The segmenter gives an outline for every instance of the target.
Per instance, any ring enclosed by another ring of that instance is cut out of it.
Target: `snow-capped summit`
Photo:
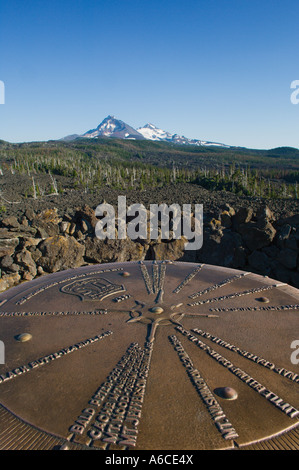
[[[184,136],[181,136],[177,134],[172,134],[168,132],[158,128],[154,124],[149,123],[144,126],[136,130],[145,137],[144,138],[148,140],[159,141],[165,141],[183,145],[185,144],[201,146],[214,146],[229,147],[223,144],[213,142],[209,142],[196,139],[190,139]]]
[[[167,141],[171,141],[172,139],[172,134],[158,128],[154,125],[150,123],[148,123],[142,127],[138,128],[137,129],[138,132],[143,135],[144,138],[149,140],[162,141],[166,140]]]
[[[163,141],[183,145],[212,146],[225,147],[229,148],[229,146],[221,143],[212,142],[195,139],[191,139],[177,134],[172,134],[157,127],[151,123],[146,124],[142,127],[135,129],[129,125],[112,115],[108,115],[96,128],[88,131],[82,135],[74,135],[68,136],[63,139],[67,141],[82,137],[87,138],[107,137],[123,139],[142,140]]]
[[[97,128],[88,131],[81,137],[91,138],[100,137],[98,136],[112,137],[126,139],[143,139],[143,136],[140,134],[133,128],[124,122],[117,119],[114,115],[110,115],[101,122]]]

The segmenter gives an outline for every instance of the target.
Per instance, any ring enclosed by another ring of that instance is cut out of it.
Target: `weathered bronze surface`
[[[298,338],[299,291],[266,277],[225,268],[181,262],[145,261],[90,266],[46,276],[11,289],[0,295],[0,340],[5,344],[5,364],[0,366],[0,449],[135,449],[167,450],[208,449],[299,449],[299,367],[291,362],[291,343]],[[29,341],[17,340],[26,333]],[[269,302],[261,301],[265,294]]]

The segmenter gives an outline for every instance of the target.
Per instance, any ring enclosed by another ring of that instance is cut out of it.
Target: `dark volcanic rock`
[[[268,257],[265,252],[260,252],[262,251],[255,250],[248,256],[248,260],[250,267],[251,267],[256,271],[264,274],[269,273],[270,265],[270,260]]]
[[[266,222],[263,226],[255,222],[250,222],[246,224],[245,223],[240,225],[238,231],[242,236],[243,240],[244,240],[247,247],[252,251],[256,249],[260,249],[267,246],[271,244],[275,236],[276,232],[275,228],[273,226],[270,222]]]
[[[185,240],[161,240],[161,233],[157,240],[151,240],[149,235],[146,240],[117,240],[117,228],[115,240],[100,240],[95,237],[95,227],[98,221],[93,208],[86,204],[80,209],[78,204],[72,213],[69,207],[64,211],[51,207],[38,212],[28,207],[16,215],[10,214],[2,220],[0,231],[0,290],[4,290],[23,280],[31,279],[36,276],[93,263],[119,262],[148,259],[157,260],[167,259],[203,263],[252,271],[269,276],[282,282],[287,282],[299,288],[299,216],[287,211],[278,219],[273,200],[271,208],[261,204],[255,207],[231,205],[231,195],[227,195],[227,203],[219,202],[218,195],[209,193],[211,210],[204,213],[204,240],[201,250],[184,250]],[[153,194],[143,193],[143,204],[164,202],[169,205],[173,202],[174,194],[169,194],[169,201],[158,188]],[[182,195],[181,203],[202,202],[192,198],[192,191],[190,186],[188,193]],[[128,198],[127,204],[134,202]],[[177,190],[178,185],[172,188]]]
[[[14,252],[19,243],[19,239],[15,237],[10,238],[9,235],[10,234],[7,234],[8,238],[3,237],[2,239],[1,235],[0,233],[0,257],[3,257],[7,255],[12,255]]]
[[[16,272],[14,273],[6,274],[0,278],[0,292],[2,292],[16,285],[20,282],[21,278],[20,274]]]
[[[1,259],[0,263],[0,267],[3,268],[9,268],[13,263],[13,258],[11,256],[7,255],[6,255]]]
[[[152,244],[147,255],[150,256],[150,259],[157,260],[186,260],[186,257],[188,257],[190,262],[190,257],[195,259],[195,253],[194,251],[187,254],[184,249],[185,244],[187,240],[181,239],[176,239],[169,242],[163,243]]]
[[[79,267],[84,264],[84,257],[85,247],[74,239],[73,237],[67,237],[56,235],[57,236],[50,237],[41,242],[38,247],[42,255],[38,260],[38,264],[47,272],[55,272],[66,269]]]
[[[234,225],[237,228],[240,224],[244,224],[249,223],[253,216],[253,209],[251,208],[242,207],[244,208],[240,208],[236,213],[233,219]]]
[[[57,235],[59,234],[59,224],[62,219],[58,215],[57,208],[47,209],[41,212],[35,216],[32,222],[32,226],[36,228],[40,238],[45,238]]]
[[[270,258],[273,259],[277,258],[277,257],[279,253],[279,249],[278,247],[274,245],[269,245],[271,246],[265,247],[261,250]]]
[[[271,277],[285,283],[290,283],[291,281],[292,271],[284,267],[278,260],[273,260],[275,261],[271,262],[271,266],[270,277]],[[299,285],[295,286],[299,288]]]
[[[15,255],[15,259],[16,263],[20,266],[20,271],[19,271],[22,276],[24,280],[30,280],[32,279],[36,276],[37,272],[36,267],[34,260],[33,260],[30,252],[25,249]]]
[[[277,258],[278,261],[285,267],[289,269],[295,269],[297,264],[297,252],[288,248],[281,250]]]
[[[228,231],[224,233],[221,231],[210,233],[206,231],[204,235],[203,249],[199,250],[198,257],[199,261],[203,263],[238,268],[245,265],[244,250],[242,246],[242,239],[240,235],[234,232]]]
[[[276,220],[275,219],[273,212],[270,210],[268,206],[263,206],[259,208],[256,213],[256,218],[259,224],[261,225],[265,225],[270,222],[271,223],[272,223]]]
[[[86,248],[85,257],[88,262],[98,263],[117,262],[140,260],[144,259],[146,251],[144,246],[129,239],[123,240],[107,240],[109,239],[102,240],[95,238],[86,238]]]
[[[20,225],[16,217],[15,216],[12,216],[4,218],[1,222],[2,227],[10,228],[14,228],[19,229],[20,227]]]
[[[81,209],[77,210],[74,216],[74,222],[79,226],[81,231],[83,232],[87,232],[94,233],[95,231],[95,227],[98,221],[97,217],[95,215],[95,211],[88,206],[89,205],[83,205],[85,206]]]

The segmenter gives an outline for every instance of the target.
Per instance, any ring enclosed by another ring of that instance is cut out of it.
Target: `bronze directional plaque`
[[[295,347],[298,342],[299,295],[297,290],[277,281],[246,272],[200,264],[161,261],[157,262],[145,261],[90,266],[46,276],[11,289],[0,296],[0,338],[5,354],[0,369],[0,449],[103,449],[107,450],[268,449],[299,449],[299,369]]]

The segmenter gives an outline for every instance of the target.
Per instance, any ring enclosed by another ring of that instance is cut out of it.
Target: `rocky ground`
[[[176,203],[180,205],[194,203],[203,204],[205,215],[217,215],[221,206],[226,202],[236,210],[242,207],[251,207],[254,211],[266,204],[272,211],[276,219],[299,213],[299,200],[289,199],[281,200],[277,199],[265,200],[258,198],[239,196],[229,192],[219,191],[210,191],[198,185],[192,184],[171,184],[161,188],[149,189],[142,191],[135,190],[127,191],[111,188],[107,186],[95,192],[86,192],[81,189],[73,189],[73,182],[68,178],[60,176],[55,176],[58,187],[63,187],[63,194],[42,196],[33,199],[32,196],[24,197],[27,193],[33,193],[30,189],[32,182],[31,178],[23,174],[12,174],[6,171],[4,177],[0,177],[1,190],[0,195],[0,205],[5,206],[5,213],[0,214],[0,216],[14,215],[18,217],[22,215],[26,209],[31,208],[36,212],[50,208],[57,208],[61,215],[67,214],[73,215],[77,209],[85,204],[93,208],[104,201],[113,205],[117,204],[118,195],[125,195],[127,199],[127,205],[134,203],[143,203],[148,209],[150,204],[161,203],[171,204]],[[38,184],[46,188],[50,181],[48,175],[38,175]]]
[[[2,182],[2,204],[5,208],[0,221],[0,265],[1,271],[0,292],[21,282],[49,273],[90,264],[148,259],[168,259],[203,263],[245,270],[268,276],[299,288],[299,266],[298,259],[299,237],[299,201],[289,200],[265,200],[241,197],[225,192],[210,192],[198,186],[189,184],[170,185],[164,188],[139,192],[125,192],[104,188],[96,194],[87,193],[69,188],[63,194],[33,198],[24,198],[22,185],[19,174],[15,181]],[[127,205],[137,202],[142,203],[148,208],[150,203],[183,204],[204,204],[204,246],[198,251],[184,251],[184,240],[100,240],[95,237],[95,226],[97,222],[94,211],[95,207],[104,201],[116,205],[118,195],[127,195]]]

